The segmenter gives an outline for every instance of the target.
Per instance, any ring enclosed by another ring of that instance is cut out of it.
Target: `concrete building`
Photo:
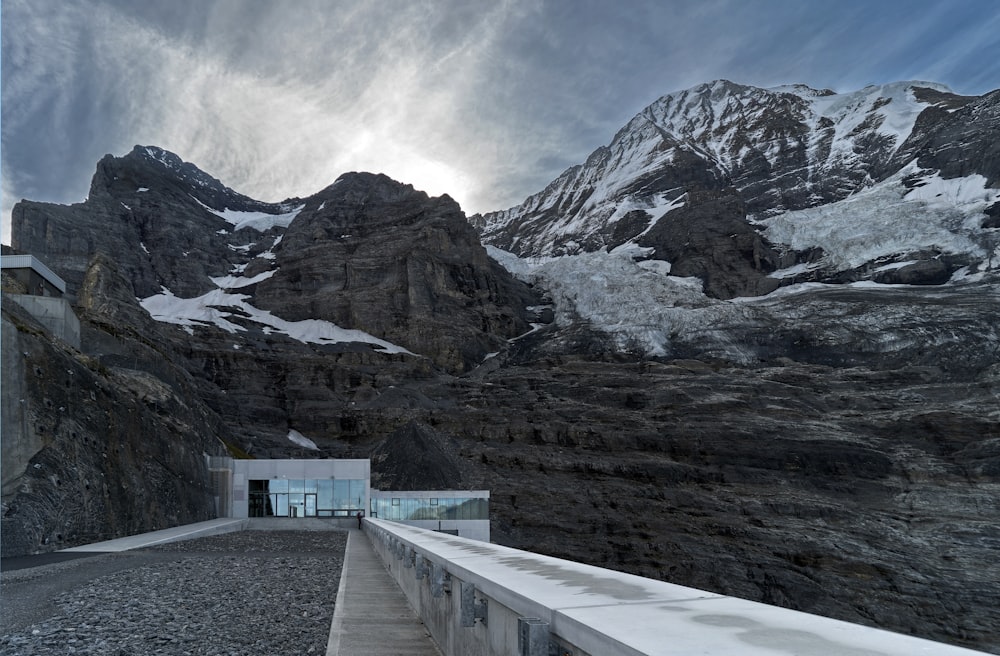
[[[33,255],[19,254],[0,256],[0,268],[5,278],[10,280],[10,290],[5,282],[4,291],[8,292],[8,298],[26,310],[56,337],[76,348],[80,349],[80,324],[70,304],[63,296],[66,290],[66,283]]]
[[[370,488],[370,461],[366,459],[301,459],[241,460],[225,457],[209,457],[209,466],[216,488],[218,517],[245,518],[322,518],[347,525],[356,520],[357,513],[419,527],[488,542],[490,538],[489,492],[484,490],[468,491],[381,491]]]

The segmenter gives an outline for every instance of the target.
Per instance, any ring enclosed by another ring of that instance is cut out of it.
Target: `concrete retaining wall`
[[[681,655],[786,656],[791,653],[803,656],[956,656],[978,652],[817,616],[739,599],[382,520],[365,519],[365,529],[377,553],[446,656],[553,656]]]
[[[68,301],[60,297],[52,297],[18,294],[11,294],[6,297],[25,309],[56,337],[76,348],[80,349],[80,323]]]

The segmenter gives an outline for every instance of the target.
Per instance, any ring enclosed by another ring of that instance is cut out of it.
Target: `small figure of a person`
[[[358,529],[362,529],[362,519],[364,515],[363,511],[358,511],[356,515],[358,524]]]

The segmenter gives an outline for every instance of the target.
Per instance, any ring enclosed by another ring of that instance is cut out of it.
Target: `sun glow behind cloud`
[[[277,71],[241,57],[242,49],[229,42],[193,44],[182,38],[170,37],[102,5],[67,4],[56,21],[45,21],[33,4],[15,3],[27,29],[36,30],[31,42],[55,41],[54,55],[26,50],[4,91],[13,90],[20,106],[5,113],[4,135],[26,128],[31,114],[47,113],[52,130],[76,142],[66,148],[92,148],[90,162],[109,152],[122,155],[138,142],[166,147],[249,196],[272,201],[314,193],[347,171],[379,171],[434,195],[449,194],[466,208],[483,203],[476,179],[466,171],[471,162],[489,165],[467,141],[470,124],[455,120],[477,79],[470,69],[505,19],[503,3],[476,23],[478,32],[443,48],[416,39],[426,22],[410,9],[386,17],[382,27],[396,37],[381,41],[374,51],[356,38],[326,52],[315,43],[301,49],[288,42],[295,34],[288,25],[275,24],[254,52],[291,52],[291,65]],[[96,97],[119,121],[98,143],[87,143],[74,134],[83,110],[71,101],[82,94]],[[371,25],[351,25],[358,13],[346,12],[336,30],[371,30]],[[27,186],[25,178],[10,179],[4,170],[5,191]],[[86,195],[86,181],[78,173],[75,201]],[[5,216],[16,198],[5,195]],[[209,30],[226,16],[209,17]],[[322,72],[323,57],[330,63],[328,75]],[[58,34],[75,34],[75,39],[59,39]],[[50,88],[54,81],[64,92]],[[285,39],[287,48],[273,41]]]
[[[436,195],[448,193],[470,212],[504,209],[539,191],[567,167],[582,161],[646,105],[663,94],[719,78],[763,86],[797,82],[844,91],[870,84],[917,78],[943,82],[961,93],[984,93],[1000,79],[1000,19],[993,0],[969,0],[944,7],[936,0],[843,0],[834,5],[793,0],[706,0],[698,3],[645,0],[553,2],[547,0],[435,1],[223,0],[3,0],[3,241],[9,241],[9,209],[20,197],[65,203],[83,199],[96,161],[106,153],[125,154],[136,144],[155,144],[175,152],[244,194],[271,201],[314,193],[351,169],[380,172]]]

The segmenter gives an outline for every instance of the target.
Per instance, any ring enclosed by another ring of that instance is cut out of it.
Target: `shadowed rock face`
[[[766,275],[782,267],[782,257],[746,220],[746,210],[735,189],[722,192],[708,192],[690,193],[684,207],[668,213],[637,241],[638,246],[655,248],[650,257],[670,262],[672,275],[698,278],[704,281],[704,292],[712,297],[727,299],[737,296],[755,296],[765,294],[779,287],[779,281]]]
[[[215,514],[214,490],[203,455],[224,453],[222,440],[228,435],[218,418],[201,402],[185,374],[157,353],[122,332],[115,337],[120,349],[129,351],[129,368],[106,364],[55,341],[33,319],[7,298],[3,299],[3,455],[4,459],[2,549],[3,557],[48,551],[213,518]]]
[[[459,372],[480,361],[486,353],[496,351],[506,340],[528,331],[523,308],[531,299],[529,292],[488,256],[456,202],[447,197],[433,198],[381,175],[359,173],[342,176],[337,183],[308,200],[318,208],[306,211],[289,226],[276,253],[274,275],[257,285],[254,297],[259,306],[290,320],[325,319],[343,326],[356,326],[432,358],[439,365]]]
[[[373,470],[372,487],[380,489],[403,490],[438,490],[463,489],[463,479],[454,450],[455,441],[437,433],[428,426],[414,420],[389,433],[383,442],[374,446],[370,452]],[[386,407],[394,407],[396,403],[390,403]]]
[[[140,298],[151,296],[165,287],[182,297],[197,296],[215,288],[208,277],[226,275],[240,260],[233,247],[246,246],[250,233],[237,231],[222,237],[231,225],[211,211],[230,209],[278,214],[283,206],[251,200],[231,190],[173,154],[154,147],[137,147],[120,159],[107,154],[98,164],[86,202],[67,206],[27,201],[18,203],[12,213],[14,247],[25,252],[45,255],[47,264],[59,273],[73,290],[79,287],[93,255],[100,253],[113,258]]]
[[[877,371],[863,367],[834,367],[791,362],[763,368],[735,368],[694,361],[613,363],[565,356],[508,363],[486,376],[421,386],[423,395],[442,404],[439,411],[396,409],[404,417],[420,416],[440,434],[451,435],[465,486],[491,490],[492,539],[504,544],[700,588],[985,649],[997,650],[990,609],[1000,602],[995,558],[1000,421],[995,409],[1000,370],[997,366],[968,376],[917,366]],[[380,480],[389,488],[394,471],[389,468]],[[385,409],[367,421],[387,420]]]
[[[501,543],[721,592],[998,652],[993,609],[1000,606],[996,552],[1000,489],[1000,365],[996,281],[988,275],[962,286],[897,288],[815,287],[746,302],[680,301],[658,328],[669,334],[670,351],[655,358],[626,348],[572,308],[555,307],[556,322],[528,329],[546,292],[516,281],[489,259],[450,198],[431,198],[382,176],[351,173],[316,195],[287,204],[255,205],[159,151],[134,150],[142,165],[105,161],[100,180],[129,181],[77,207],[18,205],[13,238],[71,281],[86,355],[64,353],[37,329],[28,353],[45,374],[26,396],[31,421],[46,426],[85,426],[124,454],[60,442],[37,471],[26,459],[23,475],[37,493],[18,493],[16,512],[4,490],[5,520],[36,542],[61,520],[59,485],[42,472],[86,471],[127,485],[106,500],[104,488],[74,486],[72,497],[82,508],[100,508],[86,530],[114,533],[140,526],[139,517],[187,521],[212,507],[200,472],[171,507],[162,501],[168,472],[197,470],[193,454],[221,452],[223,442],[259,457],[373,457],[373,478],[381,488],[490,488],[494,539]],[[702,277],[718,297],[764,293],[769,272],[788,263],[746,223],[744,200],[724,190],[695,194],[646,233],[643,244],[688,274]],[[153,321],[137,302],[167,286],[178,296],[202,294],[227,274],[257,282],[228,289],[286,321],[325,319],[384,338],[418,355],[384,352],[360,342],[318,343],[295,340],[228,306],[232,332],[205,321],[184,327]],[[279,216],[299,208],[288,226],[237,229],[202,206]],[[651,226],[649,217],[636,209],[624,229],[602,233],[620,241]],[[303,449],[286,439],[291,428],[317,443],[320,452]],[[906,266],[885,270],[885,276],[932,276]],[[697,230],[706,213],[719,218],[718,230]],[[85,362],[89,377],[60,377]],[[176,253],[177,239],[206,249]],[[135,207],[160,209],[138,222]],[[167,226],[191,233],[169,241]],[[133,492],[148,477],[156,491]]]

